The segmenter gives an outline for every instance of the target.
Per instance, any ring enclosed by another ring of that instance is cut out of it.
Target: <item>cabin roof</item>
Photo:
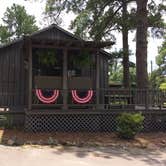
[[[114,42],[107,41],[105,42],[86,41],[82,39],[81,38],[76,36],[70,32],[65,30],[64,29],[60,27],[55,24],[53,24],[47,27],[42,29],[35,32],[30,35],[26,35],[22,37],[19,39],[17,39],[8,44],[0,45],[0,49],[14,45],[14,44],[24,42],[27,38],[31,38],[30,39],[35,37],[43,33],[52,29],[54,29],[58,30],[66,35],[70,38],[70,43],[75,44],[76,44],[76,46],[80,44],[81,46],[85,46],[86,48],[86,46],[100,48],[100,50],[100,52],[107,56],[111,56],[111,54],[107,52],[102,49],[101,48],[103,48],[107,46],[110,46],[114,44]],[[67,40],[63,40],[63,42],[67,43],[69,40],[68,38]],[[60,39],[59,41],[61,41]]]

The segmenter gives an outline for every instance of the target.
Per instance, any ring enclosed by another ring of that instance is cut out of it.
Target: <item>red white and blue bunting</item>
[[[77,93],[77,90],[72,90],[72,96],[75,102],[76,100],[77,103],[84,104],[90,102],[91,98],[92,100],[93,94],[93,90],[88,90],[86,97],[82,98],[79,97]]]
[[[50,104],[56,102],[57,98],[58,100],[59,94],[59,90],[53,90],[53,93],[51,97],[45,97],[43,94],[41,89],[36,89],[36,95],[40,101],[46,104]],[[76,102],[80,104],[84,104],[90,102],[92,100],[93,94],[93,90],[88,90],[88,91],[86,96],[82,98],[83,97],[79,97],[77,90],[72,90],[71,93],[72,93],[72,97],[74,100]]]
[[[40,101],[46,104],[48,104],[56,102],[56,101],[59,96],[59,90],[54,90],[52,96],[50,97],[44,97],[44,96],[41,89],[36,89],[36,95]]]

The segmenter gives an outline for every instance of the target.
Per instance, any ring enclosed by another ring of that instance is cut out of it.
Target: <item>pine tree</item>
[[[24,35],[30,34],[38,30],[38,28],[35,23],[36,23],[35,17],[31,15],[27,14],[27,13],[24,7],[16,4],[14,4],[9,8],[7,8],[2,19],[3,23],[4,24],[0,25],[0,42],[3,43],[7,43],[15,39],[19,38]]]

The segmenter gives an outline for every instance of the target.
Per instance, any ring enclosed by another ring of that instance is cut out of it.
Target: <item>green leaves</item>
[[[121,83],[122,85],[123,79],[123,66],[121,61],[122,61],[124,53],[123,50],[119,50],[121,51],[116,51],[111,53],[111,57],[109,61],[109,73],[110,71],[109,82],[112,83]],[[131,85],[136,83],[136,71],[135,64],[131,62],[129,62],[129,71],[130,83]],[[132,55],[131,49],[129,52],[129,55]]]
[[[38,50],[36,54],[38,55],[39,61],[40,64],[48,66],[55,66],[57,64],[57,60],[55,51],[52,49],[47,49],[43,50]]]
[[[119,116],[118,116],[116,120],[117,120],[117,133],[119,137],[126,139],[133,139],[137,133],[141,131],[143,127],[143,123],[144,117],[142,114],[138,113],[133,114],[131,113],[123,113]]]
[[[165,32],[165,28],[166,26],[164,21],[163,16],[166,12],[166,6],[162,3],[164,2],[156,3],[155,1],[151,0],[149,4],[148,5],[148,26],[151,30],[152,37],[162,38]]]
[[[152,87],[159,88],[163,89],[163,86],[165,86],[166,78],[166,38],[162,45],[159,49],[159,53],[156,57],[156,64],[158,65],[158,69],[154,70],[151,74],[150,80],[151,80]]]
[[[70,28],[73,29],[74,29],[76,35],[84,39],[88,38],[87,37],[87,33],[88,29],[89,26],[88,26],[92,21],[90,17],[90,12],[86,10],[82,11],[84,12],[81,12],[81,14],[77,16],[75,20],[71,22],[71,24]],[[86,26],[86,30],[85,28]]]
[[[92,60],[90,54],[87,50],[81,50],[81,52],[77,55],[73,56],[73,59],[70,60],[72,60],[71,64],[73,61],[73,64],[76,68],[80,68],[87,67],[91,65],[92,65]]]
[[[10,38],[11,34],[6,26],[2,26],[1,24],[0,29],[0,43],[4,43],[5,44],[10,42]]]
[[[7,8],[5,13],[4,14],[3,21],[3,25],[0,26],[0,37],[1,43],[7,43],[15,39],[15,38],[19,38],[24,35],[30,34],[38,30],[38,27],[35,25],[36,21],[34,16],[30,15],[28,15],[24,7],[16,4],[12,4],[14,5],[10,8]]]
[[[130,10],[128,8],[127,14],[125,20],[123,19],[122,14],[123,1],[111,0],[47,0],[45,11],[47,18],[51,18],[52,22],[57,23],[61,23],[61,14],[63,11],[68,12],[72,11],[78,16],[72,21],[71,28],[75,31],[76,35],[80,36],[84,38],[91,38],[97,40],[101,40],[102,38],[106,38],[112,40],[116,39],[112,36],[112,31],[115,30],[121,31],[124,24],[130,30],[136,29],[136,9],[133,5]],[[166,10],[166,7],[162,1],[159,1],[157,4],[154,0],[150,0],[148,4],[148,26],[151,27],[152,36],[158,37],[162,37],[164,30],[165,26],[164,21],[162,17]],[[127,0],[126,2],[128,6],[130,2],[134,2],[134,0]]]
[[[162,83],[160,86],[161,91],[162,90],[166,90],[166,83]]]
[[[158,66],[165,66],[166,68],[166,37],[165,40],[162,45],[159,49],[159,54],[156,58],[156,62]]]

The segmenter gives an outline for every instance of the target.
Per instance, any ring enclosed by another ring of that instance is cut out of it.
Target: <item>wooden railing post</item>
[[[161,110],[164,104],[164,92],[160,91],[159,92],[159,100],[160,104],[159,102],[160,107],[160,111]]]
[[[29,62],[28,67],[28,75],[29,79],[28,77],[29,82],[28,80],[29,85],[28,92],[28,110],[31,110],[32,108],[32,44],[30,39],[28,39],[28,51],[27,49],[28,53],[28,58]]]
[[[67,63],[68,57],[67,59],[68,50],[66,49],[64,49],[63,54],[63,109],[66,110],[67,110],[68,106],[67,107],[68,99],[68,72],[67,69],[68,71],[67,67]]]
[[[148,100],[149,96],[149,92],[148,91],[150,90],[146,89],[145,90],[145,108],[147,112],[149,108],[149,100],[148,102],[149,98]]]
[[[96,108],[99,109],[100,99],[100,91],[99,93],[100,87],[100,57],[99,50],[97,50],[96,61]]]

